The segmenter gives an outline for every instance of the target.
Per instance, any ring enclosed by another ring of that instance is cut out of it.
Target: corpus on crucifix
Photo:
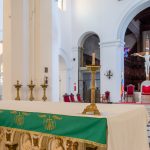
[[[149,41],[150,43],[149,39],[148,35],[147,35],[145,43],[145,50],[147,51],[143,52],[140,52],[132,54],[132,56],[137,56],[141,57],[145,59],[145,69],[146,77],[149,81],[149,75],[150,71],[149,73],[150,65],[150,52]]]

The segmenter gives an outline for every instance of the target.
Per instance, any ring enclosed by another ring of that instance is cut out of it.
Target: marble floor
[[[146,108],[148,112],[149,116],[149,121],[147,127],[148,134],[149,144],[150,146],[150,105],[145,105]]]

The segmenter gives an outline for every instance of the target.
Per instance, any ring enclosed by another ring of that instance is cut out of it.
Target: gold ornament
[[[30,90],[30,95],[29,100],[32,101],[34,100],[33,94],[33,90],[35,86],[33,83],[32,79],[31,82],[28,86]]]
[[[41,85],[41,86],[43,89],[43,98],[42,96],[43,101],[46,101],[47,99],[46,93],[46,89],[48,86],[44,80],[44,84]]]
[[[22,86],[17,79],[17,84],[14,85],[17,91],[17,95],[15,99],[16,100],[20,100],[20,98],[19,91]]]
[[[86,107],[82,113],[83,114],[96,115],[100,115],[100,113],[95,103],[95,83],[96,71],[100,69],[100,66],[95,65],[95,54],[92,54],[92,65],[85,66],[87,67],[87,71],[88,69],[91,73],[91,104]]]

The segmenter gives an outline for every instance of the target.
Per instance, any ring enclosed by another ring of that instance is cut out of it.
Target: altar
[[[21,150],[27,150],[25,146],[30,149],[43,150],[86,150],[88,145],[95,147],[99,150],[149,150],[147,131],[147,127],[148,117],[147,112],[143,106],[139,105],[132,105],[110,104],[97,104],[98,108],[102,114],[101,116],[85,115],[81,113],[88,104],[84,103],[56,103],[52,102],[28,101],[0,101],[0,149]],[[40,125],[40,118],[39,121],[40,126],[38,123],[38,118],[35,122],[36,116],[43,118],[46,116],[48,120],[45,120],[44,124],[47,130],[44,130],[40,127],[43,126],[42,121]],[[52,120],[52,115],[57,121],[58,119],[57,123]],[[22,115],[26,116],[26,121],[20,116]],[[48,130],[51,129],[55,129],[56,125],[57,126],[56,130]],[[68,121],[68,124],[65,124],[65,121]],[[55,143],[56,147],[53,143]]]

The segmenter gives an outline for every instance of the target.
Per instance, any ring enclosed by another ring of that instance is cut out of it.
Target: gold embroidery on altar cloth
[[[2,113],[4,111],[0,109],[0,113]]]
[[[15,123],[19,126],[22,126],[24,123],[24,117],[30,114],[26,112],[20,112],[13,110],[15,111],[10,111],[12,112],[10,113],[15,115],[14,119]]]
[[[56,127],[56,120],[61,120],[62,118],[56,115],[52,115],[52,116],[44,114],[38,116],[44,119],[43,122],[45,131],[46,130],[54,130]]]

